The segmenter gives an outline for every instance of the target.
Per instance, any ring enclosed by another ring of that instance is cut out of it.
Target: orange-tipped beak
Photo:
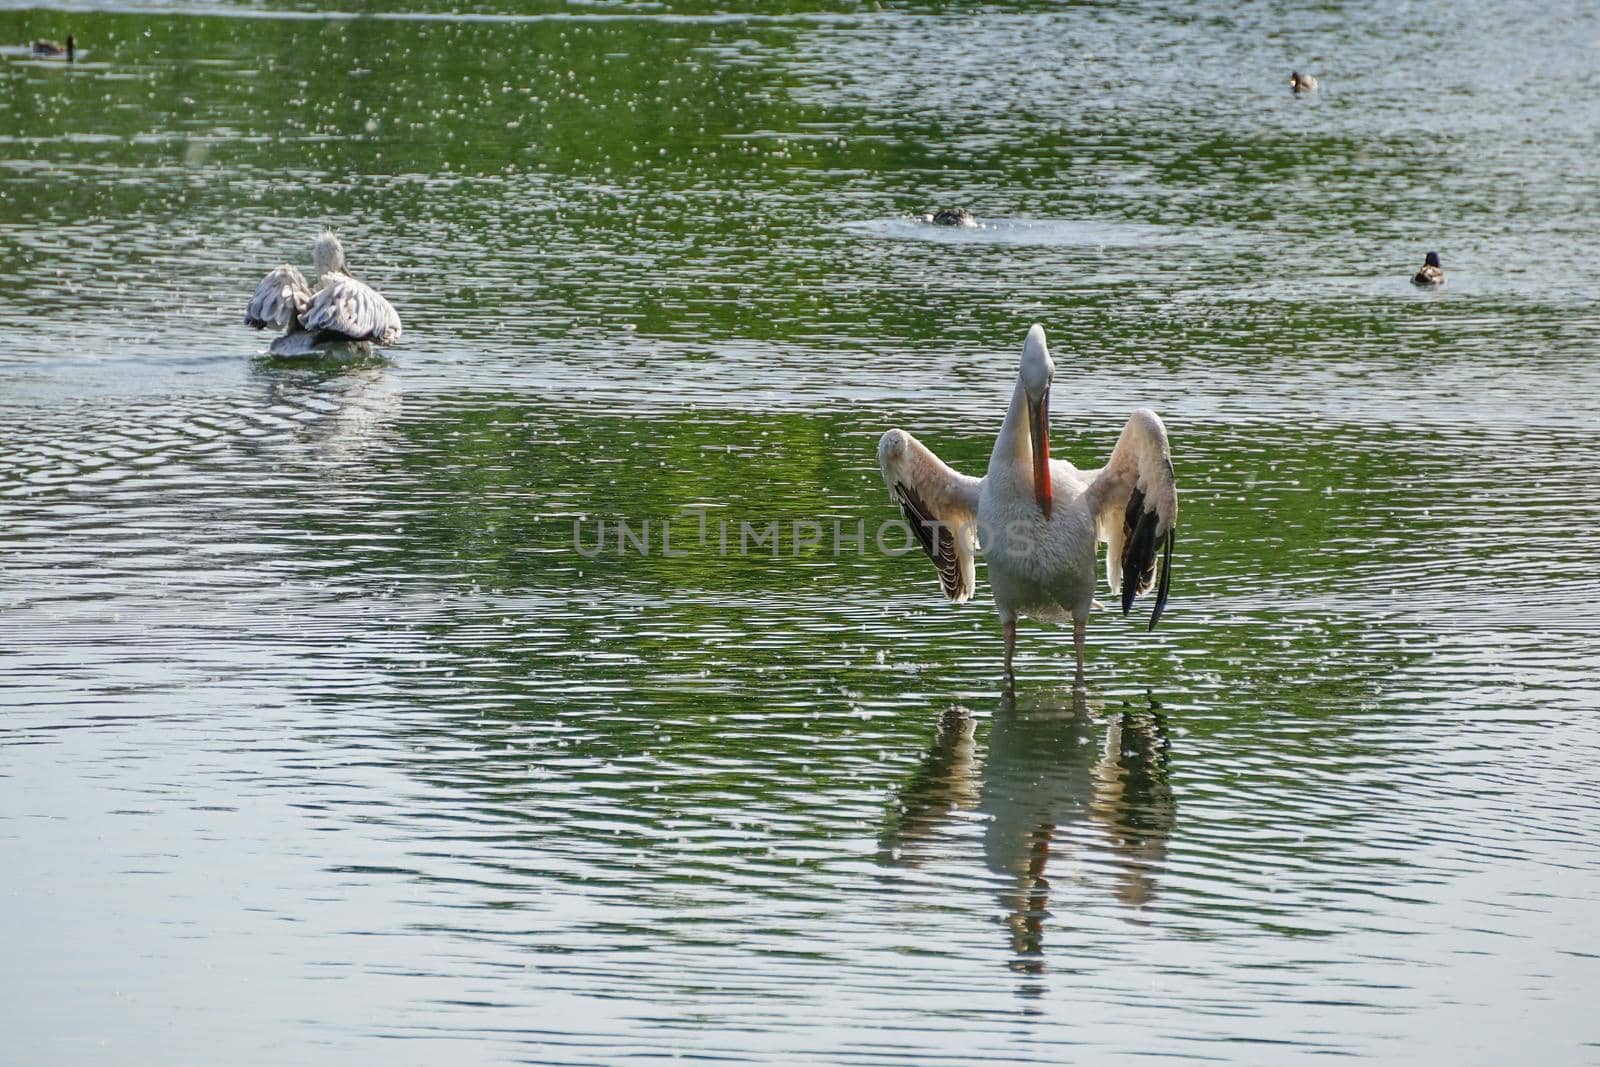
[[[1029,405],[1035,495],[1037,503],[1046,518],[1050,518],[1052,507],[1052,493],[1049,452],[1048,429],[1048,406],[1049,392],[1048,387],[1036,402]]]

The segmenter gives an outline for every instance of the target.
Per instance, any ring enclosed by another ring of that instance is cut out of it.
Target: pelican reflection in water
[[[1020,704],[1008,695],[991,725],[985,749],[976,742],[974,721],[966,709],[954,708],[941,716],[930,751],[903,788],[879,842],[882,863],[919,866],[938,854],[947,854],[958,822],[983,819],[983,856],[989,869],[1007,880],[999,898],[1006,915],[1014,968],[1031,974],[1042,970],[1052,880],[1090,881],[1105,864],[1083,867],[1083,861],[1110,858],[1112,894],[1120,903],[1138,908],[1154,899],[1176,815],[1176,803],[1168,781],[1168,736],[1165,717],[1154,704],[1093,715],[1081,691],[1073,693],[1043,693]]]
[[[976,721],[968,709],[958,706],[946,710],[939,718],[932,745],[914,773],[898,791],[896,808],[880,837],[880,861],[893,865],[920,866],[937,851],[953,816],[978,809],[981,796],[980,767],[975,736]]]
[[[252,439],[264,446],[279,448],[286,436],[327,457],[349,462],[368,454],[386,454],[404,403],[399,379],[388,362],[378,360],[337,362],[310,361],[284,365],[258,364],[252,371],[261,392],[255,403],[238,412],[258,431]]]

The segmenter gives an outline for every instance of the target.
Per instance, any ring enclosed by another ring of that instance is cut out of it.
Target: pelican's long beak
[[[1038,400],[1029,404],[1029,409],[1035,494],[1037,503],[1046,518],[1050,518],[1052,507],[1052,494],[1049,453],[1048,426],[1048,411],[1049,391],[1047,387]]]

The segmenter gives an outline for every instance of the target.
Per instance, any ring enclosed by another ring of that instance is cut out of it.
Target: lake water
[[[1600,12],[1583,3],[1092,5],[639,4],[367,6],[333,16],[270,0],[265,5],[94,3],[0,15],[0,487],[0,1059],[21,1064],[608,1063],[685,1059],[828,1063],[1293,1062],[1335,1053],[1403,1063],[1600,1063],[1600,575],[1600,304]],[[1015,697],[1001,693],[999,628],[987,599],[947,606],[926,559],[879,553],[870,532],[893,515],[873,454],[882,430],[902,425],[967,472],[981,473],[1032,321],[1052,337],[1056,454],[1095,466],[1141,403],[1167,419],[1182,502],[1170,605],[1157,632],[1108,610],[1090,618],[1087,693],[1072,693],[1071,631],[1023,624]],[[308,256],[324,223],[405,318],[404,342],[378,359],[273,361],[239,315],[264,271]],[[574,550],[615,519],[652,524],[651,553]],[[720,523],[780,524],[780,551],[720,552]],[[866,547],[792,544],[793,522],[867,529]],[[72,33],[78,62],[34,60],[25,43]],[[914,214],[964,204],[984,225],[936,230]],[[1418,293],[1407,278],[1436,248],[1450,284]],[[1288,93],[1291,68],[1323,78],[1316,98]]]

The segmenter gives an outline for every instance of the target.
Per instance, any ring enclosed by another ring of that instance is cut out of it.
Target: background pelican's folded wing
[[[1153,630],[1164,609],[1169,589],[1171,557],[1177,513],[1177,493],[1166,432],[1158,415],[1147,409],[1139,409],[1130,417],[1105,467],[1095,475],[1086,493],[1096,522],[1098,540],[1107,542],[1107,578],[1112,589],[1120,594],[1122,612],[1127,615],[1136,596],[1156,588],[1156,600],[1148,627]]]
[[[290,264],[283,264],[271,271],[258,286],[244,317],[245,324],[259,329],[271,326],[281,330],[290,328],[312,302],[312,293],[300,271]]]
[[[878,456],[885,481],[921,545],[938,570],[942,590],[948,599],[959,604],[972,597],[975,587],[976,522],[980,480],[956,472],[904,430],[892,429],[879,441]]]
[[[392,343],[402,335],[400,319],[392,306],[383,296],[364,283],[349,276],[340,275],[327,278],[327,285],[316,293],[301,320],[306,329],[319,333],[332,333],[353,341],[365,341],[381,345]]]

